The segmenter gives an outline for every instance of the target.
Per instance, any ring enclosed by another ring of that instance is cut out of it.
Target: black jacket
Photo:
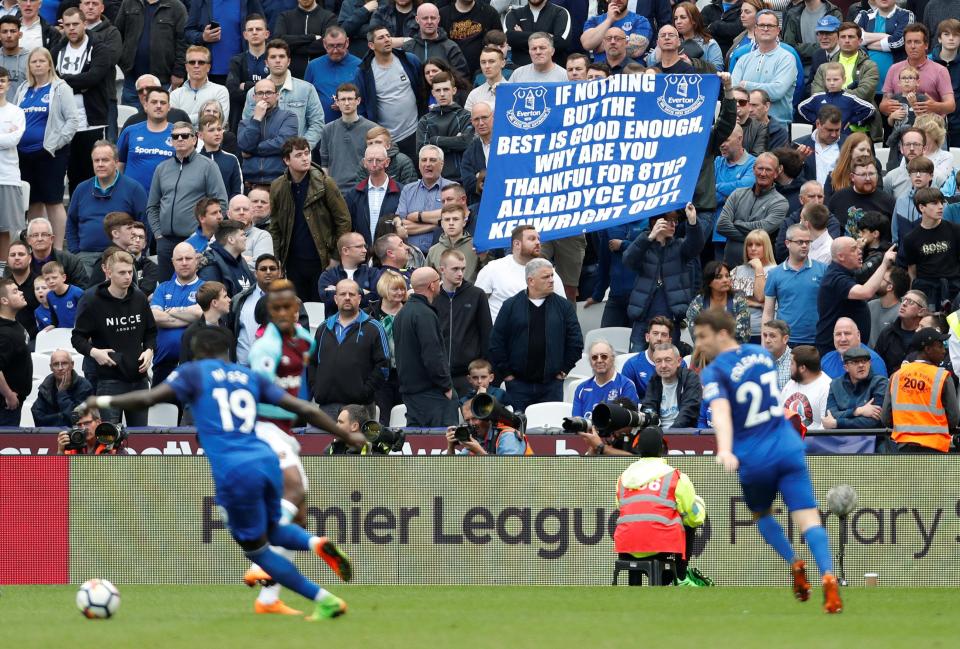
[[[358,317],[348,328],[342,343],[338,343],[335,328],[339,315],[335,313],[320,325],[315,336],[316,350],[309,361],[313,375],[313,397],[315,402],[321,405],[333,403],[348,404],[373,404],[375,391],[386,382],[389,372],[389,351],[386,334],[379,322],[361,310]]]
[[[16,319],[27,332],[31,340],[35,340],[37,333],[37,328],[34,313],[39,304],[36,298],[34,288],[34,280],[39,277],[31,271],[26,280],[21,284],[16,282],[9,267],[3,271],[3,279],[10,279],[14,281],[23,294],[27,302],[26,306],[17,312]]]
[[[702,388],[699,376],[689,368],[681,367],[678,373],[678,382],[676,398],[679,412],[671,428],[697,428],[702,392]],[[641,406],[653,408],[656,412],[660,412],[660,408],[663,390],[663,382],[661,377],[655,374],[649,382]]]
[[[433,304],[438,313],[445,355],[453,376],[466,376],[469,363],[477,359],[486,358],[492,324],[487,295],[482,290],[465,280],[452,296],[442,289]]]
[[[272,33],[272,37],[281,38],[290,46],[292,58],[289,69],[295,78],[302,79],[309,61],[326,53],[321,39],[326,29],[337,24],[337,17],[318,3],[312,11],[305,11],[298,6],[293,9],[280,13]]]
[[[725,57],[734,39],[744,30],[740,18],[742,2],[737,2],[725,11],[722,0],[711,0],[711,3],[701,8],[701,15],[708,32],[715,38]]]
[[[882,358],[887,369],[888,376],[892,376],[899,369],[906,358],[909,350],[902,336],[904,332],[900,318],[898,317],[881,330],[873,349]]]
[[[553,35],[555,52],[552,59],[559,65],[564,65],[570,48],[567,40],[571,33],[571,17],[567,9],[548,1],[542,5],[539,15],[536,19],[529,5],[511,8],[504,16],[504,30],[511,49],[511,60],[518,67],[531,63],[528,47],[528,39],[534,32],[545,32]]]
[[[37,398],[31,408],[33,418],[35,426],[66,427],[72,426],[72,411],[94,393],[93,387],[89,381],[73,371],[72,383],[68,390],[62,391],[57,390],[56,380],[53,374],[48,375],[38,387]]]
[[[150,34],[150,72],[158,77],[162,85],[169,85],[171,75],[185,79],[185,53],[187,45],[184,34],[187,20],[187,12],[183,4],[176,0],[159,0]],[[118,63],[125,76],[133,76],[137,50],[143,30],[144,16],[144,0],[124,0],[116,17],[115,25],[121,34],[123,46]]]
[[[32,359],[29,347],[29,336],[25,328],[15,320],[0,318],[0,368],[10,389],[16,393],[21,404],[31,392],[32,386]]]
[[[219,243],[213,242],[203,254],[205,261],[198,273],[199,278],[205,281],[215,280],[224,284],[228,294],[231,298],[255,284],[255,278],[242,256],[234,257]]]
[[[157,327],[146,296],[136,288],[131,287],[123,298],[118,299],[111,295],[106,282],[86,292],[80,300],[72,340],[73,347],[82,354],[89,357],[92,348],[115,350],[111,356],[116,366],[97,365],[97,380],[114,380],[133,382],[145,379],[147,373],[139,373],[139,357],[144,350],[156,348]]]
[[[83,288],[90,286],[88,275],[82,262],[78,257],[66,251],[62,250],[52,249],[52,260],[56,261],[62,265],[67,278],[67,283]]]
[[[393,327],[394,347],[401,394],[414,394],[434,390],[445,391],[453,387],[449,368],[442,350],[442,338],[437,311],[421,294],[413,294],[394,319]]]
[[[53,47],[51,54],[59,75],[71,88],[75,95],[82,95],[84,111],[89,126],[103,126],[107,124],[108,106],[109,99],[116,97],[116,89],[115,66],[117,57],[110,49],[110,43],[95,35],[89,35],[87,39],[86,52],[83,69],[68,72],[61,67],[61,58],[69,43],[66,38],[60,40]]]
[[[134,267],[134,283],[145,295],[150,296],[155,290],[159,281],[159,268],[155,262],[145,255],[141,255],[139,258],[135,258]],[[100,264],[95,264],[93,271],[88,282],[87,287],[96,286],[103,283],[106,279]]]

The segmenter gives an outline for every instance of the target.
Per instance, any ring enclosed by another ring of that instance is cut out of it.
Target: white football
[[[852,487],[846,484],[841,484],[830,489],[827,494],[827,503],[831,512],[838,516],[843,517],[848,515],[856,508],[858,501],[857,493]]]
[[[117,612],[120,604],[120,594],[116,587],[109,581],[104,579],[92,579],[85,582],[78,591],[76,597],[77,608],[89,619],[100,619],[109,618]]]

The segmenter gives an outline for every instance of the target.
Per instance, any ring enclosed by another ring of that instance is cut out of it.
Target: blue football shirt
[[[61,328],[73,328],[75,325],[76,316],[80,299],[83,295],[84,291],[78,287],[73,285],[68,285],[67,291],[63,295],[59,296],[52,291],[47,292],[47,300],[51,311],[55,312],[57,319],[57,326]]]
[[[166,312],[172,309],[184,309],[196,305],[196,293],[204,281],[197,279],[188,284],[183,284],[176,278],[159,284],[153,294],[151,301],[151,307],[156,307]],[[186,322],[182,328],[158,328],[156,346],[155,363],[161,362],[169,358],[179,358],[182,335],[186,328]]]
[[[125,164],[124,175],[136,180],[149,195],[150,187],[154,171],[159,164],[174,155],[174,151],[171,138],[172,124],[168,124],[167,128],[161,132],[151,132],[147,127],[147,122],[142,122],[126,128],[121,132],[117,142],[119,161]]]

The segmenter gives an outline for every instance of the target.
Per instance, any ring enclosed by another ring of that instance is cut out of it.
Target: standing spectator
[[[723,262],[711,261],[704,266],[703,271],[701,293],[694,297],[687,310],[686,317],[688,322],[693,322],[702,311],[707,309],[725,311],[735,318],[736,324],[736,339],[743,344],[749,342],[751,334],[750,323],[750,313],[744,296],[738,291],[734,290],[729,266]]]
[[[444,165],[444,152],[437,145],[427,144],[421,149],[418,156],[421,179],[404,186],[401,192],[397,214],[404,219],[404,226],[410,237],[408,243],[426,253],[439,237],[439,227],[441,200],[440,195],[443,188],[453,181],[440,175]]]
[[[124,212],[141,221],[145,221],[146,193],[140,183],[118,171],[117,147],[108,141],[100,140],[95,143],[91,155],[93,165],[94,177],[81,183],[71,197],[66,228],[66,238],[69,249],[82,260],[88,276],[92,276],[95,268],[98,264],[103,251],[110,242],[107,234],[104,230],[104,220],[108,213]]]
[[[584,49],[594,54],[594,62],[606,62],[606,49],[612,43],[623,44],[626,48],[624,55],[638,60],[645,53],[653,38],[653,27],[647,18],[629,10],[629,2],[625,0],[611,0],[607,5],[606,13],[591,17],[584,24],[584,28],[580,41]],[[609,29],[617,30],[616,39],[606,39]]]
[[[743,2],[739,1],[732,3],[724,3],[720,0],[711,0],[709,4],[703,7],[702,14],[704,22],[707,26],[707,31],[716,39],[725,57],[728,53],[735,38],[744,31],[740,17]]]
[[[917,353],[916,360],[904,365],[890,378],[889,389],[885,395],[881,417],[882,426],[893,429],[892,442],[896,444],[896,453],[913,453],[948,452],[951,442],[951,433],[960,423],[960,409],[958,405],[956,388],[947,371],[939,366],[947,355],[943,343],[948,338],[931,327],[916,332],[912,347]]]
[[[170,112],[169,93],[165,88],[151,86],[144,91],[146,120],[123,128],[118,139],[118,168],[120,172],[139,183],[145,192],[149,192],[155,169],[164,161],[174,156],[175,149],[171,135],[173,126],[167,119]]]
[[[912,288],[901,301],[897,318],[881,332],[873,349],[883,359],[888,375],[892,375],[902,364],[907,357],[914,335],[920,328],[921,319],[927,314],[927,296],[921,291]]]
[[[717,222],[717,232],[727,238],[725,249],[724,258],[728,266],[732,267],[738,264],[742,258],[744,237],[753,230],[764,229],[771,238],[776,234],[787,213],[787,202],[776,190],[775,182],[780,170],[779,160],[771,152],[758,155],[754,164],[755,183],[753,187],[734,190],[724,204]]]
[[[441,280],[436,271],[430,268],[419,268],[411,275],[413,293],[393,321],[393,331],[400,391],[407,409],[407,425],[415,427],[433,427],[455,425],[459,418],[457,410],[457,394],[453,389],[449,366],[443,357],[442,336],[436,310],[432,303],[440,290]]]
[[[146,247],[146,227],[143,222],[135,220],[130,214],[123,212],[110,212],[103,218],[103,230],[110,243],[104,250],[104,255],[111,246],[130,253],[134,260],[134,284],[148,297],[152,295],[158,283],[159,275],[158,266],[143,252]],[[93,269],[86,286],[90,287],[102,284],[106,279],[102,263],[97,263]]]
[[[338,24],[343,28],[347,36],[353,41],[349,43],[349,52],[362,58],[366,52],[363,44],[363,38],[374,28],[371,19],[380,6],[378,0],[342,0],[339,6]],[[398,38],[395,47],[401,48],[404,40]],[[417,33],[415,21],[410,36]],[[392,30],[393,26],[383,26]]]
[[[761,331],[762,345],[772,356],[776,365],[777,377],[777,386],[780,391],[791,379],[791,371],[792,351],[788,344],[790,337],[790,326],[782,320],[770,320],[763,323]]]
[[[199,200],[194,209],[194,213],[198,226],[196,230],[185,242],[192,247],[197,254],[202,254],[213,240],[220,223],[224,219],[219,201],[212,197],[204,197]]]
[[[232,332],[237,342],[236,347],[237,362],[242,365],[248,365],[248,358],[251,345],[255,339],[259,324],[256,316],[257,306],[265,295],[270,285],[273,281],[282,277],[281,267],[275,256],[265,254],[257,258],[255,268],[255,283],[243,291],[231,298],[227,295],[230,300],[230,320],[232,327]]]
[[[822,185],[815,180],[809,180],[800,184],[797,194],[796,206],[791,205],[791,211],[780,225],[774,250],[775,258],[779,260],[785,259],[787,255],[787,248],[785,240],[787,231],[792,225],[799,224],[801,220],[801,212],[807,205],[824,203],[824,190]],[[794,149],[781,149],[776,153],[782,164],[795,164],[795,170],[799,172],[801,165],[801,159]],[[828,220],[828,230],[833,238],[842,234],[839,222],[831,213]],[[785,191],[779,183],[778,178],[778,191]],[[793,161],[782,162],[788,158],[793,158]],[[802,181],[802,176],[794,180]],[[789,185],[797,185],[792,180]]]
[[[630,327],[630,319],[627,314],[629,298],[636,278],[636,273],[626,267],[623,262],[623,254],[632,241],[637,238],[646,225],[634,222],[599,231],[595,240],[595,248],[598,259],[598,277],[592,296],[588,297],[584,304],[585,309],[603,301],[605,296],[604,310],[601,319],[600,327]]]
[[[244,227],[244,233],[246,237],[246,246],[243,255],[245,260],[251,271],[255,268],[255,260],[264,254],[273,254],[273,243],[272,238],[268,232],[253,225],[252,203],[248,197],[239,194],[231,199],[228,205],[227,218],[240,222]]]
[[[805,157],[804,168],[804,176],[809,180],[817,180],[822,186],[833,170],[840,155],[841,137],[841,132],[844,126],[840,109],[830,104],[824,104],[818,111],[814,130],[811,134],[797,139],[794,144],[800,154]]]
[[[364,406],[372,419],[376,392],[387,379],[389,372],[389,350],[385,333],[379,322],[360,309],[361,289],[354,280],[344,279],[336,284],[335,302],[337,310],[319,325],[316,335],[316,347],[310,363],[313,374],[313,400],[327,413],[338,411],[346,404],[358,404]]]
[[[146,298],[141,292],[131,287],[134,269],[132,256],[125,252],[115,252],[106,262],[108,282],[85,294],[82,300],[72,336],[73,348],[97,363],[97,396],[116,395],[147,388],[147,371],[151,365],[156,345],[157,330],[155,321]],[[147,411],[124,411],[126,422],[129,427],[145,426],[147,422]],[[103,411],[103,420],[120,423],[121,412],[109,408]]]
[[[174,248],[172,261],[175,271],[174,277],[159,284],[151,300],[152,313],[158,329],[153,369],[153,386],[160,385],[177,366],[180,360],[181,339],[187,327],[202,317],[202,309],[197,302],[197,293],[203,282],[197,277],[197,253],[189,243],[183,241]]]
[[[478,175],[487,168],[492,140],[493,112],[493,106],[483,101],[475,103],[471,111],[470,121],[475,135],[464,153],[460,163],[460,182],[469,197],[475,200],[478,198],[477,191]]]
[[[826,16],[831,16],[842,22],[843,16],[839,8],[827,0],[805,0],[801,3],[794,3],[784,12],[783,19],[782,40],[795,48],[803,61],[805,68],[804,73],[806,77],[812,76],[815,70],[811,68],[811,62],[815,51],[819,49],[817,42],[817,33],[819,21]]]
[[[467,213],[467,208],[459,204],[448,204],[441,209],[441,227],[443,232],[438,242],[431,247],[427,255],[427,264],[440,271],[442,254],[450,250],[456,250],[464,256],[465,262],[464,277],[471,282],[476,280],[480,264],[480,260],[473,246],[473,238],[465,229]]]
[[[817,298],[817,310],[819,319],[817,323],[816,346],[823,355],[832,349],[832,333],[834,325],[840,317],[848,317],[853,320],[860,332],[870,338],[870,315],[865,302],[872,299],[878,290],[885,271],[893,264],[896,257],[896,251],[891,249],[885,253],[883,261],[868,281],[859,285],[854,278],[854,272],[860,268],[862,257],[861,250],[854,239],[847,237],[841,237],[834,240],[831,249],[831,262],[823,276]]]
[[[199,120],[198,137],[202,144],[199,154],[212,160],[217,166],[220,172],[229,199],[243,193],[244,181],[240,163],[237,156],[221,149],[224,137],[224,129],[221,119],[214,115],[202,115]]]
[[[714,158],[714,170],[716,181],[716,197],[717,207],[721,209],[727,198],[736,189],[752,187],[755,183],[754,169],[755,157],[745,150],[743,143],[743,128],[738,123],[729,137],[720,145],[721,156]]]
[[[278,107],[292,112],[297,115],[298,135],[308,141],[312,151],[320,141],[324,122],[322,106],[316,90],[310,83],[294,77],[289,71],[290,59],[290,49],[284,40],[273,39],[266,44],[267,64],[270,71],[269,79],[274,83],[275,89],[279,94]],[[250,119],[254,112],[258,98],[254,97],[254,89],[250,88],[247,93],[246,103],[243,112],[242,119]]]
[[[275,253],[287,271],[287,277],[295,284],[297,295],[304,301],[320,301],[316,283],[318,276],[333,263],[337,255],[336,242],[340,236],[350,230],[350,215],[334,180],[312,165],[309,141],[301,137],[293,137],[284,142],[280,157],[288,170],[273,182],[270,190],[272,213],[269,231],[273,239]]]
[[[238,131],[238,143],[243,161],[243,180],[250,186],[268,186],[284,172],[285,168],[281,158],[281,151],[285,142],[290,138],[298,135],[297,116],[292,112],[278,107],[278,96],[276,87],[271,79],[262,79],[255,84],[254,91],[257,102],[251,117],[241,120]]]
[[[571,302],[576,303],[586,247],[586,235],[576,235],[542,243],[542,256],[553,263],[564,287],[564,294]]]
[[[565,68],[555,63],[553,56],[555,51],[553,35],[542,32],[535,32],[528,37],[528,48],[530,55],[531,63],[516,68],[510,78],[510,83],[559,82],[568,81]]]
[[[399,235],[391,233],[382,235],[374,241],[373,249],[376,257],[380,264],[379,275],[394,273],[408,280],[412,270],[410,250]]]
[[[616,354],[610,343],[605,340],[594,341],[588,350],[588,356],[592,372],[592,377],[576,386],[573,398],[572,416],[592,419],[593,408],[602,403],[611,403],[623,398],[628,398],[634,403],[639,403],[639,398],[634,383],[616,370]]]
[[[857,23],[845,22],[839,25],[838,36],[838,49],[829,56],[828,62],[838,62],[844,67],[845,75],[844,90],[865,101],[875,102],[881,79],[877,65],[863,48],[863,31]],[[814,75],[810,88],[811,95],[826,91],[825,76],[826,70],[821,68],[813,68]]]
[[[155,169],[150,187],[146,211],[150,226],[157,240],[157,254],[160,277],[171,277],[174,271],[171,261],[173,247],[193,234],[195,221],[194,208],[202,197],[213,197],[220,201],[222,210],[226,207],[227,197],[223,181],[218,168],[214,162],[198,154],[196,150],[196,136],[191,123],[179,122],[173,125],[171,136],[175,152],[175,156],[160,163]]]
[[[355,85],[360,89],[361,102],[360,113],[372,121],[387,129],[393,141],[401,152],[411,158],[417,157],[416,142],[416,132],[418,116],[421,111],[421,65],[419,59],[409,52],[393,48],[390,31],[384,27],[371,28],[367,36],[370,51],[363,59],[358,67]],[[381,102],[388,108],[381,111]]]
[[[115,24],[121,35],[123,46],[118,64],[124,75],[124,82],[121,100],[125,105],[137,106],[137,89],[134,82],[142,75],[150,73],[157,76],[160,83],[154,85],[175,88],[182,85],[186,76],[185,64],[187,11],[182,3],[171,0],[123,0]]]
[[[52,225],[46,218],[39,217],[28,221],[26,231],[26,238],[32,249],[31,267],[34,273],[40,276],[42,267],[49,261],[56,261],[65,269],[68,283],[83,287],[88,286],[88,277],[81,260],[68,251],[54,248],[54,237]]]
[[[307,66],[304,77],[305,81],[313,84],[317,92],[324,111],[325,122],[329,123],[339,117],[336,102],[336,89],[342,84],[354,81],[361,59],[349,52],[349,39],[342,27],[335,25],[326,29],[322,41],[326,54],[310,61]]]
[[[198,125],[200,114],[200,108],[208,99],[215,99],[220,103],[226,120],[229,121],[230,103],[229,92],[225,86],[214,82],[210,79],[211,63],[211,52],[205,46],[193,45],[186,49],[185,55],[186,59],[187,79],[186,83],[173,91],[170,96],[170,103],[172,107],[181,109],[188,114],[193,125]]]
[[[877,65],[879,78],[883,83],[885,93],[886,79],[895,61],[902,62],[904,58],[905,28],[915,20],[913,13],[907,9],[896,6],[895,0],[874,0],[873,6],[865,3],[861,10],[852,19],[863,30],[863,46],[870,58]],[[878,86],[877,95],[881,94]]]
[[[39,12],[42,5],[42,0],[19,0],[22,21],[21,30],[22,34],[21,43],[24,48],[29,51],[40,48],[51,49],[61,37],[60,33],[55,24],[51,25]]]
[[[460,177],[461,158],[474,137],[470,114],[453,101],[457,89],[454,81],[447,73],[439,72],[433,79],[432,95],[437,101],[418,122],[416,136],[417,150],[421,150],[426,144],[435,145],[443,151],[443,167],[441,173],[443,177],[456,179]]]
[[[17,313],[28,305],[24,295],[12,279],[2,279],[0,283],[0,395],[5,400],[0,410],[0,425],[18,427],[21,423],[21,414],[23,402],[29,395],[32,389],[32,379],[33,365],[29,347],[29,335],[17,319]]]
[[[823,64],[830,61],[839,49],[839,30],[842,20],[829,15],[825,15],[816,22],[816,36],[817,46],[810,58],[809,64],[805,69],[805,80],[804,95],[808,97],[811,93],[810,87],[816,73]],[[872,96],[867,101],[872,101]]]
[[[929,46],[929,33],[922,24],[912,23],[912,13],[908,24],[903,30],[903,45],[907,58],[890,66],[883,85],[883,99],[879,104],[880,111],[885,115],[889,115],[900,107],[900,103],[893,99],[893,95],[900,93],[899,74],[902,68],[908,66],[916,68],[919,72],[919,91],[926,95],[925,100],[915,102],[913,107],[918,113],[933,112],[943,116],[950,115],[956,108],[955,99],[950,75],[946,68],[928,58]],[[878,0],[883,4],[891,0]],[[906,11],[898,8],[898,12]]]
[[[681,42],[685,44],[689,42],[698,45],[703,52],[702,59],[714,66],[717,71],[724,71],[723,53],[715,37],[708,31],[702,15],[696,4],[692,2],[679,2],[672,7],[673,23],[681,38]]]
[[[471,90],[464,104],[464,109],[472,113],[473,108],[477,103],[484,102],[490,107],[492,116],[492,109],[495,104],[496,88],[506,80],[503,73],[505,62],[504,54],[499,48],[486,45],[480,55],[480,67],[482,75],[482,82],[477,83],[475,88]],[[586,57],[582,55],[577,55],[581,64],[584,80],[586,71]],[[568,77],[570,76],[568,63]],[[0,35],[2,35],[2,29],[0,29]],[[573,77],[568,80],[575,80]]]
[[[220,223],[216,231],[215,240],[203,254],[206,260],[198,275],[204,281],[213,280],[221,282],[226,288],[228,295],[232,298],[252,286],[256,280],[243,257],[246,246],[246,236],[243,223],[227,219]]]
[[[20,46],[21,37],[20,24],[20,17],[8,14],[0,17],[0,65],[8,71],[9,82],[4,92],[8,102],[14,103],[18,88],[26,79],[28,50]]]
[[[34,425],[44,427],[73,427],[73,411],[94,393],[94,389],[88,380],[75,372],[73,359],[67,351],[59,349],[50,354],[50,373],[38,387],[36,400],[31,407]]]
[[[787,259],[768,274],[764,289],[765,298],[762,321],[767,322],[774,319],[784,321],[789,327],[791,340],[796,344],[810,345],[816,341],[818,316],[817,307],[817,296],[827,266],[808,258],[811,240],[807,229],[798,223],[787,229],[786,235]]]
[[[440,27],[440,14],[436,5],[425,1],[416,8],[416,21],[419,27],[419,31],[403,44],[403,50],[413,54],[424,64],[431,58],[438,58],[450,64],[457,72],[466,77],[472,76],[470,66],[457,43],[450,39],[446,31]]]
[[[766,149],[772,151],[788,145],[790,136],[787,129],[779,121],[770,119],[769,114],[772,103],[766,90],[756,89],[749,92],[749,115],[751,119],[766,130]]]
[[[702,389],[698,373],[683,366],[678,349],[671,343],[657,344],[652,351],[652,357],[656,372],[650,381],[642,402],[642,407],[651,409],[660,415],[660,428],[665,429],[696,428],[701,403]]]
[[[180,356],[180,365],[194,359],[191,344],[193,336],[201,329],[208,327],[220,327],[231,340],[233,340],[233,333],[223,325],[230,313],[231,301],[224,286],[218,282],[210,281],[202,283],[196,293],[196,302],[202,311],[202,316],[186,327],[181,337]]]
[[[780,24],[776,14],[769,10],[763,10],[757,13],[756,38],[756,48],[741,57],[736,67],[732,69],[733,83],[749,90],[762,89],[766,91],[772,103],[771,117],[779,121],[786,127],[790,125],[793,112],[792,101],[798,72],[792,53],[779,46]]]
[[[337,286],[341,280],[349,279],[356,283],[360,292],[360,308],[366,308],[371,300],[376,301],[376,284],[379,274],[375,268],[366,264],[367,254],[367,247],[361,235],[355,232],[347,232],[339,237],[337,244],[340,262],[324,271],[320,276],[317,283],[327,318],[338,310],[335,300]]]
[[[872,349],[862,344],[860,332],[855,322],[848,317],[841,317],[833,327],[833,349],[821,357],[821,366],[824,372],[833,379],[842,375],[844,371],[842,358],[844,353],[851,348],[862,347],[867,350],[871,357],[871,366],[874,373],[881,376],[887,376],[886,368],[882,358]]]
[[[230,96],[229,113],[231,117],[229,124],[231,130],[236,131],[238,126],[246,99],[247,92],[260,80],[268,77],[269,71],[266,64],[266,42],[270,35],[266,18],[258,14],[249,14],[244,21],[243,38],[248,47],[231,58],[225,84]]]
[[[955,16],[959,15],[956,0],[946,0],[943,4],[953,4],[951,16],[938,23],[929,33],[937,35],[939,44],[931,54],[931,59],[946,68],[950,76],[955,98],[960,92],[960,59],[957,55],[960,48],[960,23]],[[951,148],[960,146],[960,116],[954,111],[947,116],[948,141]],[[0,26],[0,40],[2,40],[2,26]],[[0,57],[0,65],[4,59]],[[929,16],[925,13],[925,20]]]
[[[807,230],[808,235],[812,239],[809,254],[810,258],[825,264],[829,264],[831,260],[831,247],[833,239],[826,227],[830,216],[826,207],[821,204],[810,204],[804,206],[801,211],[801,223]]]
[[[35,317],[35,311],[40,305],[36,296],[35,279],[38,279],[38,273],[33,270],[31,262],[32,258],[31,247],[25,242],[19,239],[14,241],[10,244],[6,261],[6,267],[3,272],[3,278],[12,280],[16,288],[20,290],[25,300],[25,306],[16,312],[16,320],[27,332],[31,340],[35,339],[38,327]],[[42,278],[36,284],[43,285]]]
[[[46,297],[50,311],[55,314],[57,326],[64,328],[74,328],[79,299],[83,296],[83,291],[80,287],[67,283],[65,273],[61,264],[55,261],[45,263],[41,271],[43,280],[48,290]]]
[[[469,69],[470,77],[474,76],[479,68],[479,59],[483,46],[483,37],[489,31],[502,29],[499,13],[486,2],[475,0],[456,0],[439,10],[440,27],[445,30],[450,40],[458,46],[462,53]],[[569,16],[566,25],[552,34],[562,34],[569,29]],[[541,0],[541,7],[547,4],[546,0]],[[565,14],[567,11],[551,5]],[[550,25],[556,27],[556,22]],[[542,11],[538,13],[551,13]]]
[[[531,404],[546,401],[562,401],[563,381],[581,356],[583,349],[582,335],[573,304],[553,291],[554,268],[546,259],[533,259],[525,266],[527,289],[507,299],[498,312],[490,338],[489,356],[498,376],[504,377],[509,401],[516,411],[523,411]]]
[[[381,215],[396,214],[402,188],[386,173],[390,162],[385,148],[381,145],[372,144],[367,146],[362,163],[369,175],[345,194],[345,201],[351,216],[351,230],[361,235],[367,246],[372,245]]]
[[[844,375],[832,379],[827,404],[827,411],[822,420],[824,429],[836,429],[879,428],[884,398],[888,388],[888,378],[872,373],[870,352],[858,345],[843,353]],[[820,453],[873,453],[876,445],[876,436],[818,436],[808,440],[808,448]]]
[[[149,111],[148,98],[149,91],[154,88],[161,88],[159,79],[154,75],[147,74],[139,76],[135,83],[135,88],[137,100],[137,112],[126,120],[121,127],[121,131],[130,126],[143,122],[147,120]],[[168,121],[172,123],[179,121],[190,121],[186,112],[176,108],[170,108],[167,101],[165,114]],[[166,92],[169,98],[169,90],[162,88]],[[217,106],[220,104],[214,100]]]
[[[552,0],[535,0],[520,6],[512,6],[503,18],[504,31],[510,47],[511,59],[514,65],[523,66],[532,63],[528,48],[528,39],[534,33],[541,32],[553,35],[556,47],[555,62],[560,63],[565,61],[569,52],[577,47],[578,41],[573,39],[574,26],[569,11]]]
[[[397,37],[393,38],[393,47],[402,48],[404,42],[418,33],[419,27],[416,21],[416,0],[390,0],[373,9],[374,13],[369,22],[369,29],[383,27],[388,29],[392,34],[397,33]]]
[[[491,318],[495,323],[501,307],[507,299],[526,289],[526,266],[532,260],[541,256],[541,247],[538,233],[532,225],[521,225],[514,228],[511,234],[511,254],[486,264],[477,277],[476,285],[488,295]],[[554,293],[562,295],[562,283],[558,275],[554,273]]]
[[[187,42],[194,46],[203,46],[207,48],[212,62],[209,72],[214,76],[218,84],[224,83],[229,71],[229,63],[232,57],[242,51],[242,40],[241,36],[246,16],[253,14],[265,14],[259,0],[239,0],[227,3],[214,0],[191,0],[184,35]],[[188,50],[187,58],[191,58]]]
[[[54,226],[54,247],[62,249],[65,233],[66,211],[63,204],[64,184],[70,143],[79,125],[75,100],[70,86],[58,77],[49,51],[42,46],[31,51],[28,60],[27,80],[17,91],[16,103],[24,111],[26,122],[25,131],[18,144],[19,162],[22,179],[31,184],[30,201],[27,219],[46,216]]]
[[[693,279],[689,269],[690,262],[698,259],[704,244],[704,232],[697,224],[697,212],[692,203],[688,203],[684,211],[687,219],[686,236],[679,239],[675,237],[679,216],[679,212],[670,212],[652,217],[649,222],[649,230],[642,231],[629,246],[623,256],[623,265],[638,274],[630,297],[627,312],[632,324],[630,351],[639,351],[645,337],[647,322],[660,315],[670,318],[675,323],[674,332],[675,342],[679,341],[679,323],[686,315],[688,307],[693,297]]]
[[[346,195],[356,184],[356,170],[362,159],[366,148],[366,136],[369,130],[377,125],[357,113],[360,100],[359,91],[354,84],[347,82],[338,87],[336,91],[336,101],[341,117],[327,123],[324,127],[321,141],[320,156],[321,164],[325,172],[335,180],[342,194]]]
[[[807,429],[823,430],[822,418],[825,413],[832,378],[821,371],[820,356],[814,346],[800,345],[793,348],[791,379],[780,392],[780,405],[785,408],[789,408],[796,412]]]
[[[466,265],[463,252],[450,248],[440,255],[438,268],[441,278],[441,289],[433,303],[438,313],[444,348],[454,387],[460,396],[470,393],[469,366],[474,360],[487,357],[490,333],[492,326],[486,293],[466,279]]]
[[[328,29],[337,25],[337,17],[314,0],[298,0],[296,7],[280,13],[276,20],[273,32],[275,37],[283,39],[290,46],[292,55],[290,67],[293,76],[299,79],[303,79],[309,61],[322,55],[324,51],[322,38]]]
[[[760,345],[763,307],[765,300],[764,290],[767,274],[776,267],[769,235],[764,230],[754,230],[745,238],[743,263],[732,270],[731,276],[733,289],[744,297],[750,317],[750,343]]]
[[[10,72],[0,66],[0,259],[6,260],[12,233],[18,233],[24,225],[23,214],[23,200],[17,147],[25,131],[26,123],[24,111],[14,104],[7,101],[7,94],[5,90],[11,83]],[[4,23],[0,23],[1,34]]]
[[[408,298],[407,281],[402,275],[392,272],[385,272],[379,276],[376,286],[376,291],[380,299],[372,304],[367,310],[370,315],[379,321],[385,333],[389,351],[389,372],[387,380],[375,393],[375,402],[380,411],[380,422],[385,425],[389,423],[392,408],[402,402],[396,366],[395,342],[393,335],[393,321]]]
[[[732,88],[732,94],[736,104],[736,120],[743,133],[743,148],[752,155],[756,156],[768,150],[767,141],[769,129],[765,129],[759,121],[752,116],[750,105],[750,92],[743,88]]]
[[[872,158],[868,156],[859,156],[852,161],[851,186],[834,193],[828,204],[829,210],[838,220],[845,233],[858,233],[859,218],[869,211],[876,211],[886,215],[894,214],[895,201],[891,195],[878,188],[879,175]]]
[[[921,215],[920,223],[903,240],[903,257],[912,280],[912,288],[925,292],[930,310],[939,310],[939,306],[945,301],[951,300],[960,290],[960,265],[957,260],[960,255],[960,225],[944,221],[943,214],[945,200],[940,190],[933,188],[923,188],[916,191],[914,202]]]

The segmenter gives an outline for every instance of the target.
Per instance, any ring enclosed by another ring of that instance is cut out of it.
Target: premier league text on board
[[[501,84],[497,89],[494,128],[488,169],[476,231],[477,249],[508,246],[512,229],[521,224],[532,224],[546,241],[645,218],[684,206],[692,197],[712,125],[720,81],[716,75],[616,75],[603,80],[580,83]]]

